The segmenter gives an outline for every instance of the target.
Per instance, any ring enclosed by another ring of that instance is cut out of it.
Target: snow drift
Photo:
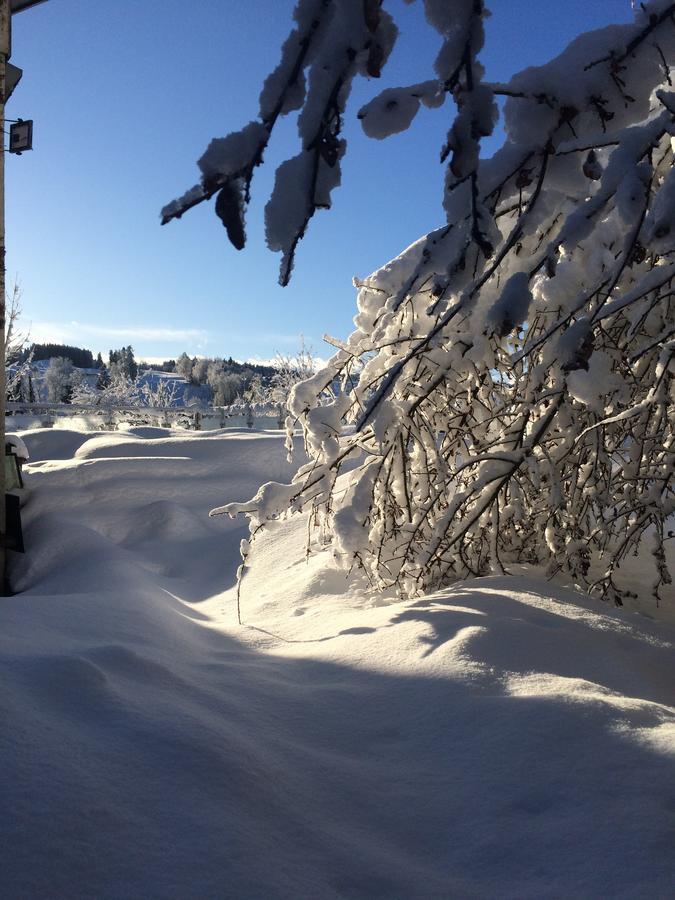
[[[214,503],[245,500],[263,480],[289,477],[281,436],[251,433],[82,435],[38,430],[24,435],[31,456],[23,514],[28,553],[13,559],[14,596],[0,600],[3,638],[0,687],[2,793],[0,893],[7,897],[224,897],[251,898],[669,896],[675,875],[672,845],[675,793],[675,627],[608,606],[547,582],[525,577],[476,579],[408,603],[374,596],[333,566],[328,552],[305,559],[305,523],[300,519],[264,533],[242,585],[243,627],[237,627],[234,579],[245,524],[207,515]]]

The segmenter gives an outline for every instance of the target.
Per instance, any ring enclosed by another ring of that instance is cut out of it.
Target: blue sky
[[[363,136],[355,119],[356,109],[382,88],[429,78],[438,38],[424,22],[421,3],[387,2],[403,33],[381,80],[357,84],[346,129],[349,147],[332,211],[318,213],[299,249],[293,279],[286,290],[277,286],[278,258],[264,247],[262,213],[278,162],[298,151],[294,120],[286,121],[254,181],[254,197],[248,218],[248,247],[239,253],[230,246],[211,206],[205,204],[165,227],[159,227],[160,207],[199,180],[195,162],[212,137],[224,135],[254,118],[262,80],[278,60],[279,48],[291,25],[291,0],[51,0],[13,17],[13,62],[25,72],[7,108],[7,118],[34,119],[34,150],[19,157],[6,154],[7,270],[22,284],[24,316],[34,340],[65,342],[104,352],[131,343],[140,358],[170,358],[180,354],[267,358],[298,349],[301,332],[318,355],[331,355],[321,338],[325,331],[343,339],[351,330],[355,304],[352,276],[363,277],[442,221],[442,169],[437,160],[451,113],[450,107],[421,111],[409,132],[379,143]],[[580,32],[631,18],[631,0],[492,0],[484,59],[489,79],[504,80],[524,66],[546,62]]]

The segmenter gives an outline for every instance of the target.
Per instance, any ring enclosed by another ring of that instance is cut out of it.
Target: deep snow
[[[1,599],[0,760],[2,791],[0,895],[9,898],[52,897],[236,898],[671,897],[675,886],[675,626],[611,607],[535,578],[487,578],[460,584],[412,603],[368,596],[359,581],[334,570],[328,551],[305,559],[305,524],[300,518],[259,538],[241,590],[243,628],[236,624],[235,575],[245,523],[207,516],[213,505],[250,498],[261,481],[289,475],[280,434],[239,432],[195,434],[139,429],[119,435],[40,430],[21,433],[31,454],[23,516],[27,555],[12,557],[13,597]]]

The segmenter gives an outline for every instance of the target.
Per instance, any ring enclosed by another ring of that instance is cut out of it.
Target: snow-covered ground
[[[244,626],[237,626],[235,576],[245,523],[207,516],[210,507],[251,496],[260,482],[289,475],[280,433],[180,433],[140,427],[127,433],[88,434],[48,429],[21,433],[31,453],[23,515],[27,554],[12,556],[13,597],[1,599],[0,762],[2,790],[0,896],[8,898],[239,898],[672,897],[675,890],[675,625],[661,609],[662,620],[612,608],[534,577],[485,578],[406,603],[367,596],[359,582],[333,570],[328,552],[305,559],[305,523],[300,519],[257,540],[240,599]]]

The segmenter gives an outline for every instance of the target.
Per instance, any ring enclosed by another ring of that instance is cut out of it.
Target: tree
[[[191,378],[193,384],[200,385],[206,384],[209,365],[209,360],[205,358],[196,359],[192,367]]]
[[[24,350],[29,338],[28,332],[19,331],[19,323],[22,313],[22,307],[21,303],[22,291],[19,281],[15,280],[7,293],[5,301],[6,317],[4,334],[5,350],[5,359],[7,363],[16,363],[22,359]]]
[[[193,366],[196,361],[191,359],[184,351],[176,361],[176,372],[182,376],[187,382],[192,383],[192,374]]]
[[[86,368],[93,367],[94,361],[93,356],[90,350],[69,345],[50,343],[43,344],[33,344],[31,348],[32,358],[36,361],[43,360],[47,360],[58,357],[69,359],[74,366],[82,368]]]
[[[440,160],[447,164],[444,203],[448,223],[425,236],[358,286],[356,329],[324,369],[292,389],[291,416],[302,427],[310,460],[289,485],[266,484],[249,504],[231,504],[214,512],[248,513],[252,533],[287,510],[311,509],[322,540],[332,539],[336,559],[364,570],[375,586],[395,585],[404,596],[415,595],[453,578],[505,571],[514,563],[546,565],[620,604],[620,564],[648,535],[654,561],[653,593],[657,601],[671,579],[665,560],[666,520],[674,510],[675,224],[675,100],[669,68],[675,63],[675,3],[660,0],[639,4],[633,25],[609,28],[583,36],[550,64],[516,74],[508,84],[486,84],[479,59],[486,11],[481,0],[425,1],[426,16],[444,39],[431,81],[383,92],[358,112],[366,133],[379,139],[408,127],[421,103],[440,107],[450,94],[457,108]],[[213,141],[199,162],[203,181],[163,211],[164,222],[215,195],[217,212],[235,246],[242,246],[252,176],[280,116],[298,108],[302,153],[279,167],[266,215],[268,245],[282,252],[281,283],[290,278],[295,251],[315,210],[329,205],[346,145],[339,133],[352,79],[357,73],[378,76],[396,38],[395,25],[377,0],[357,5],[343,0],[300,0],[281,62],[262,88],[259,118],[237,134]],[[497,120],[496,96],[504,96],[505,144],[491,159],[480,161],[480,142]],[[325,392],[337,379],[343,390],[327,401]]]
[[[109,386],[111,381],[111,377],[107,366],[101,360],[101,366],[96,366],[99,370],[97,378],[96,387],[97,390],[103,390]]]
[[[248,382],[241,396],[245,404],[250,407],[256,406],[261,407],[269,403],[271,399],[270,394],[270,387],[265,383],[260,375],[255,374]]]
[[[310,378],[317,368],[312,350],[305,345],[304,338],[301,338],[301,344],[298,353],[293,356],[277,353],[275,359],[276,372],[272,379],[269,394],[269,401],[275,405],[281,428],[292,390],[295,385]],[[292,444],[289,440],[289,451]]]
[[[294,385],[311,377],[317,369],[312,349],[306,346],[303,336],[301,337],[300,348],[295,355],[284,354],[277,352],[274,361],[275,373],[271,381],[273,401],[285,403]]]
[[[109,353],[109,363],[108,367],[110,376],[113,381],[135,381],[138,374],[138,366],[135,360],[133,348],[130,345],[119,350],[111,350]]]
[[[139,387],[137,381],[133,381],[120,374],[117,368],[114,375],[103,381],[100,376],[95,387],[80,379],[73,389],[71,400],[73,404],[84,406],[96,406],[108,409],[117,407],[124,408],[133,408],[142,405]],[[118,365],[114,361],[113,366]]]
[[[178,398],[178,387],[176,379],[158,378],[154,378],[152,381],[146,380],[140,385],[138,393],[140,400],[140,405],[155,408],[165,408],[175,406]]]
[[[206,382],[212,391],[212,406],[228,406],[234,403],[243,392],[246,386],[245,379],[239,374],[227,372],[223,361],[218,359],[208,361]]]
[[[8,379],[6,390],[6,397],[7,401],[20,402],[24,399],[24,384],[22,379],[13,378],[10,380]]]
[[[242,395],[245,389],[246,385],[244,378],[240,375],[222,372],[215,380],[213,403],[214,406],[226,406],[234,404]]]
[[[30,368],[33,358],[33,351],[25,349],[29,338],[29,333],[18,330],[22,311],[21,300],[22,292],[19,282],[15,279],[5,299],[6,320],[4,336],[6,369],[5,378],[6,396],[8,400],[21,401],[29,400],[31,389],[29,382],[30,376]]]
[[[72,393],[72,381],[74,370],[73,364],[70,360],[63,357],[54,357],[49,363],[44,376],[44,384],[49,402],[58,403],[65,403],[70,401]]]

